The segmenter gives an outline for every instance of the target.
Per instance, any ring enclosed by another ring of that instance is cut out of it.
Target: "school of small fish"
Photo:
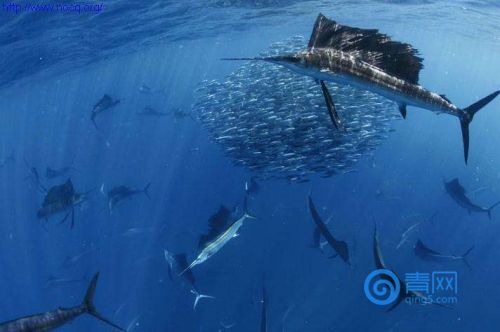
[[[331,90],[348,130],[345,132],[334,130],[325,107],[321,90],[312,79],[299,76],[284,68],[261,62],[247,62],[232,73],[222,82],[215,80],[203,81],[197,89],[193,112],[195,116],[207,130],[211,139],[221,145],[228,156],[238,165],[245,166],[257,174],[260,179],[280,178],[298,182],[307,181],[311,175],[316,174],[326,177],[351,171],[357,162],[381,143],[391,130],[391,121],[400,118],[393,103],[372,93],[345,86],[331,84]],[[281,54],[296,51],[306,44],[303,37],[297,36],[286,41],[273,44],[264,56]]]

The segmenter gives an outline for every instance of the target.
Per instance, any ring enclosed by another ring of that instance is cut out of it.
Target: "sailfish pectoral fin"
[[[404,104],[399,104],[398,107],[399,111],[401,114],[404,120],[405,118],[406,120],[407,112],[406,105]]]
[[[470,121],[462,119],[461,121],[460,119],[461,125],[462,135],[463,143],[464,155],[466,165],[468,160],[469,144],[469,127]]]
[[[337,129],[345,131],[342,121],[336,110],[336,108],[332,98],[324,81],[321,80],[320,83],[325,100],[331,120],[336,128]]]

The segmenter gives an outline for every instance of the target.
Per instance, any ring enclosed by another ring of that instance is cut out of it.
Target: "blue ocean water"
[[[268,331],[497,331],[500,326],[497,305],[499,211],[493,210],[491,220],[483,213],[467,213],[446,194],[443,183],[457,177],[475,202],[488,207],[500,200],[499,142],[500,100],[495,100],[476,116],[471,126],[471,147],[468,165],[464,165],[459,120],[409,106],[407,120],[392,122],[393,130],[373,152],[359,158],[353,172],[325,178],[312,176],[307,183],[259,179],[260,190],[249,198],[249,208],[256,219],[244,222],[239,235],[206,262],[193,268],[198,290],[216,299],[203,299],[193,311],[193,296],[183,277],[169,276],[163,250],[186,254],[190,263],[196,256],[199,236],[207,231],[209,217],[223,204],[233,210],[236,219],[242,215],[245,182],[259,174],[235,165],[192,113],[198,85],[204,80],[223,80],[243,63],[220,61],[223,57],[254,56],[268,49],[270,45],[300,34],[307,39],[319,12],[345,25],[376,29],[417,48],[424,61],[419,84],[444,95],[462,108],[500,88],[500,8],[497,1],[372,1],[294,1],[278,0],[134,1],[108,0],[100,13],[16,12],[0,7],[0,108],[4,119],[0,123],[0,158],[15,157],[0,168],[0,294],[0,321],[79,304],[94,273],[100,272],[94,303],[102,315],[130,331],[256,331],[260,329],[263,279],[267,290]],[[457,271],[459,301],[450,308],[401,304],[391,313],[367,300],[362,286],[367,275],[374,270],[373,247],[374,222],[377,226],[386,264],[402,277],[409,272]],[[46,195],[29,175],[31,166],[37,168],[44,189],[60,184],[70,177],[77,192],[90,191],[88,198],[75,209],[75,227],[70,229],[70,220],[58,225],[64,214],[39,221],[36,215]],[[334,236],[349,243],[352,266],[311,247],[314,225],[306,203],[309,192]],[[412,248],[418,238],[439,252],[459,255],[474,246],[467,260],[472,269],[462,262],[426,262],[415,256]],[[107,198],[100,193],[120,185],[141,188],[151,182],[150,197],[135,195],[109,213]],[[85,314],[59,329],[63,331],[111,331],[110,327]],[[97,118],[98,130],[90,120],[91,109],[105,93],[122,102]],[[137,115],[146,105],[163,112],[179,112],[187,116],[150,117]],[[47,180],[46,167],[57,168],[73,165],[67,176]],[[402,233],[419,222],[406,243],[397,249]]]

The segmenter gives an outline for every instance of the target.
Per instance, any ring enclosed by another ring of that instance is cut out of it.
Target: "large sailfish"
[[[127,331],[122,328],[101,315],[96,309],[93,301],[99,274],[98,272],[91,281],[88,288],[84,299],[82,303],[76,306],[68,308],[63,308],[61,307],[55,310],[19,318],[5,322],[0,323],[0,332],[26,332],[49,331],[55,330],[64,325],[71,322],[78,317],[84,314],[88,314],[112,327],[117,330],[122,331]]]
[[[423,68],[422,59],[415,48],[408,44],[391,40],[391,38],[375,29],[363,29],[341,25],[319,13],[307,49],[296,53],[276,56],[248,58],[228,58],[224,60],[259,60],[281,65],[299,74],[312,77],[321,87],[330,117],[336,129],[344,129],[341,118],[336,109],[334,101],[325,82],[333,82],[344,85],[348,85],[376,93],[397,103],[400,112],[405,119],[407,105],[423,108],[438,113],[446,113],[457,117],[460,121],[462,133],[465,162],[467,163],[469,147],[469,126],[476,113],[500,94],[500,90],[494,92],[466,108],[461,108],[452,103],[447,97],[430,91],[419,85],[419,72]]]

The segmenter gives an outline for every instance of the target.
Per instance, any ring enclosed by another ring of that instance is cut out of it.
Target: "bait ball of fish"
[[[378,146],[391,130],[391,121],[399,118],[394,104],[370,92],[344,86],[328,83],[338,111],[344,122],[347,132],[338,131],[334,128],[328,114],[320,86],[308,77],[297,75],[283,67],[259,61],[252,61],[244,64],[231,74],[222,82],[211,80],[202,81],[197,89],[193,113],[206,129],[213,140],[222,146],[226,154],[231,157],[235,164],[247,167],[262,179],[276,178],[302,182],[308,180],[313,174],[327,177],[340,173],[352,171],[357,161]],[[268,51],[260,56],[267,56],[291,53],[304,48],[305,43],[304,38],[296,36],[286,41],[273,44]]]

